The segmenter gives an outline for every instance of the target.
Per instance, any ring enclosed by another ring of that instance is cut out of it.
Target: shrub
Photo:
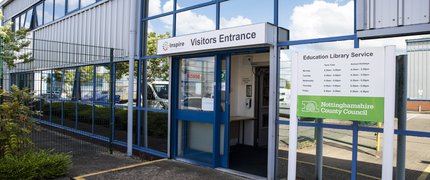
[[[70,155],[63,153],[53,153],[49,151],[27,151],[21,154],[12,156],[6,156],[0,159],[0,179],[52,179],[58,177],[64,176],[68,171],[72,164]]]
[[[0,106],[0,157],[5,156],[10,156],[20,152],[25,149],[25,145],[32,144],[31,140],[29,136],[30,135],[34,125],[35,124],[31,118],[31,117],[34,112],[32,112],[30,106],[32,99],[28,89],[21,90],[16,86],[12,86],[10,92],[0,92],[0,96],[4,97],[4,102]]]

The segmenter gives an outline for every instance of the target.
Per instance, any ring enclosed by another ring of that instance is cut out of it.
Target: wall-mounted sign
[[[297,68],[298,72],[297,91],[297,116],[306,117],[324,118],[350,120],[381,122],[384,120],[384,108],[385,88],[395,88],[393,87],[385,87],[385,48],[370,48],[366,49],[357,49],[329,51],[302,52],[297,54]],[[393,59],[391,63],[396,63]]]
[[[267,23],[261,23],[259,24],[247,25],[243,26],[199,33],[181,36],[165,39],[158,40],[157,45],[157,55],[179,54],[182,53],[200,51],[212,51],[222,49],[228,49],[240,47],[253,46],[257,45],[272,44],[277,42],[274,39],[274,35],[276,32],[276,27]]]

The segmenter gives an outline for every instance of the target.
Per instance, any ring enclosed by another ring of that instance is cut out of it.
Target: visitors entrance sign
[[[166,55],[196,52],[204,52],[229,49],[235,49],[245,47],[270,45],[276,43],[274,40],[274,34],[276,34],[276,26],[266,23],[258,23],[260,24],[255,24],[217,30],[169,38],[165,39],[161,39],[157,41],[157,55]]]
[[[302,117],[327,118],[332,119],[384,122],[384,108],[385,88],[395,88],[393,87],[385,87],[385,48],[368,48],[364,49],[357,49],[326,51],[303,52],[297,53],[297,68],[298,72],[297,81],[297,116]]]

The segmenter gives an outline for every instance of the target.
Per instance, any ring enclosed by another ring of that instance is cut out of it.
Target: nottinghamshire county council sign
[[[296,86],[297,100],[297,117],[309,117],[348,120],[383,122],[384,118],[384,108],[385,88],[395,88],[393,87],[386,87],[385,78],[386,48],[364,48],[362,49],[357,49],[326,51],[302,52],[297,53],[295,57],[297,72],[297,82]]]

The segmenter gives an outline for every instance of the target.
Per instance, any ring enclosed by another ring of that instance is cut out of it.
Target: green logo
[[[316,102],[314,101],[302,101],[302,106],[303,104],[302,111],[303,112],[315,112],[315,113],[319,112],[319,110]]]

